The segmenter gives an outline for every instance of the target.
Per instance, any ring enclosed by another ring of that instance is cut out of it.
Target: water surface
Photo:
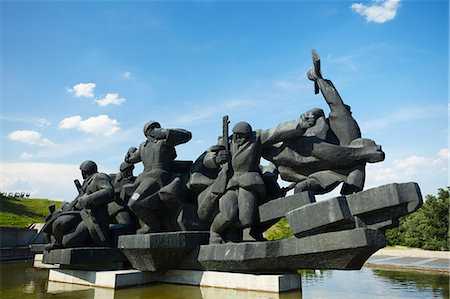
[[[47,281],[48,270],[33,268],[31,261],[22,261],[18,262],[9,262],[0,264],[0,298],[55,298],[74,299],[78,298],[113,299],[142,299],[146,298],[177,299],[219,299],[224,298],[255,299],[263,298],[268,299],[331,298],[381,298],[385,299],[398,298],[449,298],[449,275],[435,273],[382,270],[370,268],[364,268],[358,271],[312,271],[308,270],[300,271],[302,278],[302,291],[297,291],[280,294],[275,294],[262,292],[242,291],[224,289],[164,284],[151,284],[145,286],[114,290],[64,284]]]

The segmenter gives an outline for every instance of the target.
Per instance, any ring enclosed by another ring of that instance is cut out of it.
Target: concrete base
[[[92,271],[112,270],[125,269],[129,268],[129,264],[126,258],[120,250],[116,248],[102,247],[88,247],[84,248],[76,248],[56,249],[49,251],[44,251],[43,255],[42,262],[46,264],[58,264],[61,268],[81,270]]]
[[[43,256],[43,254],[42,253],[38,253],[34,255],[33,267],[34,266],[35,268],[39,268],[52,269],[61,267],[58,265],[60,264],[46,264],[42,262]]]
[[[297,290],[301,289],[301,282],[299,274],[263,275],[223,272],[182,270],[172,270],[164,272],[142,272],[138,270],[95,271],[72,270],[66,269],[51,269],[49,273],[49,281],[58,282],[63,282],[71,284],[109,288],[119,288],[147,284],[153,282],[158,282],[191,285],[205,287],[214,287],[232,289],[271,292],[278,293],[293,290]]]

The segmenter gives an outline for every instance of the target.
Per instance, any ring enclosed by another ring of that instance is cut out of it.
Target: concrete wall
[[[11,247],[22,247],[27,246],[33,241],[37,234],[37,230],[35,229],[14,228],[6,227],[0,227],[0,248]]]

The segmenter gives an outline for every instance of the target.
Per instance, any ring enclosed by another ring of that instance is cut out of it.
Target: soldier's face
[[[156,125],[153,125],[149,126],[149,127],[146,132],[146,136],[149,137],[151,136],[152,131],[156,128],[160,128],[160,126],[159,126],[155,124]]]
[[[233,136],[234,142],[238,145],[240,146],[244,144],[248,141],[248,135],[244,133],[234,133]]]
[[[122,172],[122,176],[125,177],[129,177],[133,175],[133,170],[130,168],[127,169],[123,171]]]
[[[85,171],[81,171],[82,175],[82,178],[85,179],[88,177],[88,173]]]

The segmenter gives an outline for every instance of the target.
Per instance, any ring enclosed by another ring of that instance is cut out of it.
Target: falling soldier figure
[[[207,199],[218,203],[218,213],[214,218],[210,228],[210,244],[223,243],[225,230],[229,228],[237,228],[241,233],[244,228],[251,227],[255,220],[258,202],[266,196],[266,189],[261,175],[260,164],[261,154],[264,147],[278,143],[287,138],[301,136],[306,129],[314,125],[316,116],[312,111],[308,111],[297,120],[280,124],[275,129],[253,131],[249,123],[243,122],[237,123],[233,128],[233,134],[230,141],[225,135],[221,138],[230,144],[230,149],[207,153],[204,159],[204,165],[211,168],[223,166],[221,172],[227,175],[219,175],[213,184]],[[218,185],[224,185],[226,188],[217,188]],[[224,184],[221,180],[226,180]]]
[[[192,136],[189,131],[182,129],[163,129],[159,123],[155,121],[148,121],[144,127],[144,135],[148,138],[139,147],[137,151],[126,156],[125,161],[132,164],[142,162],[144,166],[144,170],[137,178],[134,184],[135,189],[127,205],[132,211],[144,224],[137,232],[143,234],[153,232],[158,232],[162,230],[162,221],[159,211],[163,206],[177,200],[183,191],[179,177],[172,170],[173,162],[177,156],[175,146],[181,144],[188,142]]]
[[[52,235],[52,243],[46,246],[46,250],[58,248],[64,248],[88,246],[108,246],[110,241],[108,235],[109,216],[107,210],[108,203],[113,200],[114,192],[109,176],[103,173],[98,173],[97,166],[95,162],[89,160],[84,162],[79,166],[84,180],[82,185],[75,179],[79,194],[75,200],[62,206],[61,210],[53,213],[44,226],[43,231]]]
[[[263,153],[263,157],[276,165],[283,180],[294,182],[295,192],[311,191],[317,194],[323,194],[329,192],[343,182],[341,194],[349,194],[363,190],[365,178],[365,163],[374,163],[384,160],[385,155],[380,146],[372,140],[361,137],[361,132],[357,122],[353,117],[349,106],[345,104],[331,81],[323,78],[321,72],[320,59],[316,50],[312,50],[313,67],[307,73],[308,78],[314,82],[315,94],[321,92],[330,109],[330,115],[326,118],[322,110],[317,108],[318,118],[315,126],[307,130],[302,138],[284,140],[282,145],[269,149]]]

